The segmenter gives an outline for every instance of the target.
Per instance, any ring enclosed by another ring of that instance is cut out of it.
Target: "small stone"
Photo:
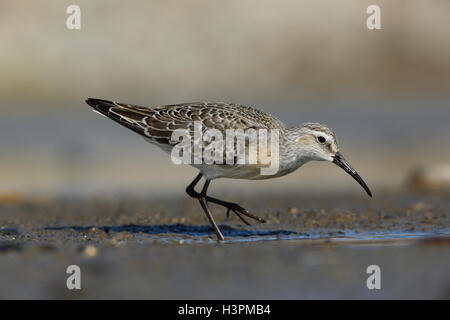
[[[435,164],[421,167],[417,168],[411,172],[408,181],[408,187],[415,191],[429,192],[434,193],[446,192],[450,191],[450,163],[443,163],[441,164]]]
[[[10,192],[4,192],[0,193],[0,204],[7,205],[18,205],[23,203],[24,201],[24,196],[20,193],[12,191],[8,191]]]
[[[95,246],[89,245],[84,249],[83,254],[85,257],[90,258],[96,256],[98,254],[98,250]]]
[[[416,202],[418,203],[414,203],[411,207],[412,210],[416,211],[420,211],[428,209],[431,209],[431,207],[427,204],[423,202]]]

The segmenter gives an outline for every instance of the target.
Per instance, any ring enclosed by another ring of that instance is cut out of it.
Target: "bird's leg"
[[[229,214],[230,210],[238,216],[245,224],[250,225],[247,221],[243,219],[242,215],[244,215],[260,222],[265,223],[265,220],[255,215],[249,213],[246,209],[235,203],[233,203],[214,198],[213,197],[205,196],[205,199],[210,202],[220,205],[227,208],[227,217]],[[186,189],[187,194],[192,197],[199,199],[201,195],[193,189],[203,176],[200,172],[197,176]]]
[[[219,240],[224,240],[224,238],[211,213],[207,203],[207,190],[209,186],[210,182],[210,180],[206,180],[202,190],[198,199],[205,213],[216,233]]]
[[[200,195],[199,193],[195,191],[194,187],[195,187],[202,177],[202,173],[199,173],[196,177],[190,184],[186,189],[186,193],[190,196],[197,199],[201,196]]]

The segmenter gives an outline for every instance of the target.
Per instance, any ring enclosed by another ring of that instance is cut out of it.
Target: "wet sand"
[[[386,298],[423,298],[450,299],[450,198],[446,196],[410,194],[380,195],[371,200],[351,195],[301,196],[293,194],[257,197],[223,197],[239,203],[267,220],[266,224],[253,223],[250,227],[244,225],[233,215],[227,221],[224,208],[210,205],[226,239],[223,243],[218,243],[197,202],[183,197],[174,200],[125,197],[84,197],[77,199],[52,198],[30,200],[11,197],[0,198],[0,298],[71,298],[242,299],[355,298],[373,299]],[[79,265],[82,273],[82,289],[78,291],[66,289],[66,267],[73,264]],[[381,290],[368,290],[366,286],[366,267],[374,264],[381,267]]]

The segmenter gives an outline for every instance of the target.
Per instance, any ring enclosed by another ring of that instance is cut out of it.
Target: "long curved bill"
[[[361,177],[359,175],[345,159],[340,152],[338,152],[334,155],[333,159],[333,163],[334,163],[344,170],[356,180],[364,189],[371,198],[372,194],[368,187]]]

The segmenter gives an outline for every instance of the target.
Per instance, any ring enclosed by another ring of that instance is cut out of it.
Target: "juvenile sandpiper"
[[[200,122],[204,127],[225,131],[231,129],[256,129],[277,130],[279,134],[278,171],[271,175],[263,175],[260,170],[264,165],[260,163],[232,165],[226,164],[191,164],[201,171],[186,189],[187,194],[192,197],[198,199],[219,240],[225,240],[209,209],[208,202],[216,203],[228,209],[227,214],[231,211],[239,217],[245,224],[249,224],[242,216],[246,216],[261,222],[266,222],[261,218],[252,214],[238,204],[225,201],[208,196],[207,193],[211,180],[219,178],[249,179],[253,180],[273,178],[283,176],[294,171],[304,164],[310,161],[330,161],[342,168],[358,182],[371,198],[371,192],[364,181],[345,159],[340,152],[336,135],[330,128],[323,124],[317,123],[306,123],[297,127],[287,127],[279,120],[267,113],[250,107],[236,104],[219,102],[204,102],[188,103],[155,107],[144,107],[111,101],[90,98],[85,101],[97,112],[138,133],[151,143],[157,145],[169,154],[176,144],[171,137],[174,131],[178,129],[192,130],[194,122]],[[195,187],[202,177],[206,180],[200,193],[195,191]]]

